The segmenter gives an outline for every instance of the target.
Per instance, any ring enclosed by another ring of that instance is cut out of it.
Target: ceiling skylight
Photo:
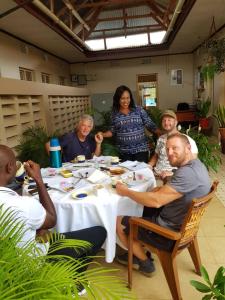
[[[104,50],[104,40],[102,39],[98,39],[94,40],[88,40],[84,42],[89,46],[91,50],[95,51]]]
[[[166,31],[156,31],[158,32],[154,32],[150,33],[150,40],[151,44],[160,44],[162,41],[166,33]]]
[[[143,34],[131,35],[130,35],[126,37],[124,36],[108,38],[106,39],[106,43],[107,49],[115,49],[119,48],[132,47],[143,46],[148,44],[148,38],[146,33]]]
[[[125,37],[125,36],[106,38],[106,45],[107,49],[115,49],[129,47],[135,47],[148,45],[148,37],[146,33],[143,34],[131,35]],[[99,39],[95,40],[88,40],[84,42],[94,51],[103,50],[104,50],[104,40],[102,39]]]

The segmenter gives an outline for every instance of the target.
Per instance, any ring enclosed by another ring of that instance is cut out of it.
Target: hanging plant
[[[214,64],[208,64],[204,66],[203,66],[201,70],[202,76],[203,74],[204,81],[207,81],[213,79],[215,74],[217,71],[217,66]]]
[[[204,43],[203,47],[207,50],[210,57],[212,57],[212,63],[209,64],[213,66],[214,66],[215,70],[216,73],[220,73],[225,71],[225,38],[220,38],[222,39],[211,39]]]

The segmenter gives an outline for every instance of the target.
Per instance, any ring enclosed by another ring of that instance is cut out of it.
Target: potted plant
[[[209,120],[208,118],[209,112],[211,105],[211,101],[209,97],[208,96],[207,100],[198,100],[197,105],[197,115],[199,118],[199,124],[203,130],[209,127]]]
[[[0,206],[0,264],[1,268],[0,277],[0,300],[18,299],[25,300],[56,299],[64,300],[81,299],[78,295],[78,287],[81,283],[87,291],[87,295],[86,299],[137,299],[128,289],[125,282],[120,276],[118,270],[106,268],[102,267],[99,262],[91,262],[70,258],[68,256],[56,255],[54,257],[50,251],[48,256],[37,256],[33,254],[38,252],[34,242],[29,242],[21,247],[17,247],[18,242],[22,240],[24,229],[23,221],[10,209],[2,210],[2,206]],[[74,247],[78,250],[89,246],[87,242],[79,240],[73,240],[65,239],[59,234],[54,233],[50,239],[54,250],[59,250],[65,247]],[[77,272],[84,265],[90,264],[94,266],[85,271]]]
[[[206,283],[198,282],[200,281],[191,280],[191,285],[195,287],[199,292],[206,294],[202,299],[206,300],[215,299],[220,300],[225,299],[225,268],[222,266],[218,269],[215,276],[213,281],[210,280],[208,273],[204,267],[202,266],[200,270],[201,271],[201,275]]]
[[[217,69],[216,65],[210,62],[209,62],[201,68],[201,72],[204,79],[204,81],[212,80],[213,79]]]
[[[49,166],[49,157],[45,149],[45,143],[46,143],[50,140],[51,136],[48,135],[46,130],[44,127],[40,126],[33,126],[28,128],[23,132],[18,145],[15,148],[17,152],[17,156],[19,160],[24,161],[28,160],[29,159],[34,161],[38,163],[41,167],[45,167]],[[57,136],[59,132],[55,132],[52,136]]]
[[[213,115],[216,119],[218,123],[220,135],[221,141],[221,149],[223,154],[225,154],[225,106],[219,104],[214,114]]]
[[[198,158],[204,163],[208,170],[211,169],[217,172],[219,167],[221,163],[221,159],[219,153],[218,154],[219,144],[210,142],[207,136],[200,132],[200,130],[189,129],[185,132],[195,141],[198,148]]]
[[[214,65],[215,65],[215,71],[218,73],[224,72],[225,70],[225,37],[218,39],[213,39],[208,41],[205,46],[208,50],[208,53],[212,56]]]

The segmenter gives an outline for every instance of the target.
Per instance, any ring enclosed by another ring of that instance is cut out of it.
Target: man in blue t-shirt
[[[81,116],[77,126],[75,130],[66,134],[59,138],[60,145],[62,149],[62,158],[63,162],[69,162],[75,158],[79,155],[84,155],[86,159],[91,159],[94,155],[99,156],[101,153],[101,144],[103,140],[103,136],[99,134],[93,137],[89,134],[93,128],[94,124],[93,118],[89,115],[85,114],[85,115]],[[49,142],[46,146],[47,152],[49,148]]]
[[[211,185],[208,172],[205,166],[200,160],[193,157],[189,140],[184,134],[176,133],[167,137],[166,147],[168,159],[171,165],[177,168],[169,181],[164,185],[156,188],[149,192],[137,192],[128,188],[126,185],[119,183],[116,186],[116,190],[119,195],[128,197],[148,208],[148,215],[143,218],[174,231],[179,231],[182,225],[193,198],[198,198],[204,196],[209,193]],[[139,241],[134,241],[133,252],[134,250],[134,263],[139,271],[149,277],[155,269],[151,257],[147,256]],[[170,251],[174,245],[174,241],[165,238],[147,230],[140,228],[138,234],[140,239],[154,246],[163,250]],[[118,217],[117,224],[117,233],[121,242],[128,248],[129,221],[129,217]],[[118,263],[127,264],[127,253],[117,257]]]

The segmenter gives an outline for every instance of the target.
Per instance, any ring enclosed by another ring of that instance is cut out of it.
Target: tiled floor
[[[225,246],[225,186],[225,155],[222,155],[223,164],[217,174],[210,172],[210,174],[213,181],[216,177],[220,181],[217,196],[220,200],[216,198],[211,202],[203,218],[199,231],[198,238],[202,262],[208,271],[211,278],[215,275],[216,271],[221,265],[225,266],[225,256],[224,252]],[[154,277],[151,278],[147,278],[136,271],[133,271],[133,290],[139,300],[171,300],[172,298],[168,287],[161,267],[157,258],[155,256],[155,263],[157,271]],[[187,250],[184,250],[177,258],[178,272],[183,300],[198,300],[202,299],[203,295],[195,290],[190,284],[191,279],[202,280],[199,276],[194,273],[194,268],[191,259]],[[127,269],[115,262],[111,265],[105,264],[107,266],[119,268],[121,271],[121,276],[127,277]]]

